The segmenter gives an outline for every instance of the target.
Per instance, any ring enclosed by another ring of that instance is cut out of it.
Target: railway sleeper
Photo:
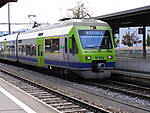
[[[78,109],[76,110],[67,110],[62,112],[66,113],[70,113],[81,112],[89,112],[89,110],[85,109]]]
[[[29,94],[34,95],[40,95],[42,94],[45,95],[49,93],[45,92],[29,92]],[[27,93],[28,93],[28,92],[27,91]]]
[[[49,98],[58,98],[56,96],[52,95],[45,95],[41,96],[37,96],[38,99],[42,99]]]
[[[37,90],[38,88],[31,86],[20,86],[19,88],[23,89],[21,90],[27,90],[25,91],[32,90]]]
[[[28,93],[46,93],[42,90],[27,90],[29,91],[25,91]]]
[[[47,100],[51,101],[54,100],[52,101],[56,100],[58,101],[59,100],[63,100],[60,98],[52,98],[46,97],[48,98],[43,98],[40,100],[47,101]]]
[[[71,108],[79,108],[81,106],[76,105],[72,105],[70,106],[60,106],[56,107],[56,108],[61,110]]]
[[[60,103],[64,103],[68,101],[67,100],[63,100],[53,101],[47,100],[43,102],[47,102],[46,103],[51,105],[52,104]]]
[[[62,106],[67,105],[65,106],[70,105],[74,105],[74,104],[69,102],[67,103],[63,103],[55,104],[51,104],[52,107]]]

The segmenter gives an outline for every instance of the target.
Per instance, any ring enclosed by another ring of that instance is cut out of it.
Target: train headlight
[[[114,57],[110,55],[106,57],[109,59],[112,59]]]
[[[91,60],[91,56],[86,56],[85,59],[87,60]]]

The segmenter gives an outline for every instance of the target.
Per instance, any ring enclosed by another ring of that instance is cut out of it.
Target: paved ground
[[[0,79],[0,113],[59,113],[57,112],[46,105],[42,103],[36,99],[32,97],[24,92],[15,87],[14,87],[11,85]]]

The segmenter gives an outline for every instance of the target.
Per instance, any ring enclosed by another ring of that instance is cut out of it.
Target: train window
[[[12,41],[7,41],[6,51],[8,53],[6,54],[15,55],[15,41],[14,40]]]
[[[45,42],[45,52],[47,53],[51,53],[52,44],[50,43],[53,42],[49,39],[46,39]]]
[[[106,30],[80,30],[78,31],[81,42],[83,49],[110,49],[112,48],[112,44],[111,39],[110,31]]]
[[[2,44],[0,47],[0,53],[3,54],[4,50],[4,46]]]
[[[45,39],[45,52],[48,53],[59,53],[60,52],[59,47],[59,39]]]
[[[28,45],[26,45],[26,55],[33,56],[37,55],[36,54],[36,46],[32,44]]]
[[[31,50],[33,51],[31,52],[33,56],[36,56],[36,45],[33,45]]]
[[[19,55],[26,55],[26,45],[19,45]]]
[[[8,45],[7,44],[6,49],[7,54],[14,55],[15,53],[15,46],[13,45]]]
[[[26,45],[26,55],[30,55],[31,53],[31,49],[30,45]]]
[[[76,42],[74,35],[73,34],[71,38],[70,36],[72,43],[71,41],[72,47],[70,51],[70,53],[74,54],[73,55],[78,53],[78,50]]]
[[[59,53],[59,39],[53,39],[52,42],[52,48],[53,46],[52,52],[55,53]]]
[[[10,45],[8,46],[7,47],[7,53],[11,55],[15,55],[15,46],[14,45]]]
[[[35,44],[25,45],[27,44],[23,45],[19,45],[19,55],[30,56],[35,56],[36,54],[36,48]]]

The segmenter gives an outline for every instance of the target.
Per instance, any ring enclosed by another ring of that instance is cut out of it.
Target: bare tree
[[[67,10],[69,13],[69,17],[74,18],[90,18],[92,14],[91,12],[84,2],[80,1],[77,2],[75,7]]]
[[[139,40],[139,36],[138,38],[135,32],[134,33],[130,33],[130,27],[129,29],[128,27],[129,31],[125,34],[127,35],[124,35],[122,40],[122,44],[126,45],[130,47],[131,46],[133,46],[133,44],[141,43],[141,40]]]

